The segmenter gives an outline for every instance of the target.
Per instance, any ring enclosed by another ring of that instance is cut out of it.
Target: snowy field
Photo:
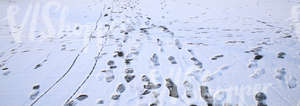
[[[294,0],[0,0],[0,106],[300,106],[300,1]]]

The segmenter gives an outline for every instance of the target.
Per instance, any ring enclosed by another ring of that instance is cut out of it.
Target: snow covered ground
[[[264,106],[300,106],[300,43],[299,28],[300,2],[296,0],[50,0],[0,0],[0,106],[92,106],[172,106],[176,105],[181,106],[253,106],[257,105]]]

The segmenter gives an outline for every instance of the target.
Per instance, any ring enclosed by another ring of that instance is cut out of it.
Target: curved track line
[[[83,81],[77,88],[75,91],[76,92],[72,92],[74,93],[66,100],[65,104],[67,104],[75,95],[82,87],[90,77],[94,71],[99,59],[96,58],[92,69]],[[98,53],[97,57],[99,57],[101,54],[103,50],[105,44],[107,40],[105,40],[99,52]]]
[[[33,103],[30,104],[30,106],[32,106],[36,103],[45,95],[55,86],[70,72],[77,60],[81,53],[83,53],[83,51],[87,48],[89,43],[85,45],[77,55],[73,61],[71,65],[65,73],[53,84],[41,95],[36,99],[35,99]],[[101,19],[102,15],[102,11],[100,11],[100,14],[96,22],[95,28],[94,31],[89,35],[93,35],[96,30],[98,26],[99,20]],[[106,7],[105,5],[103,9]]]

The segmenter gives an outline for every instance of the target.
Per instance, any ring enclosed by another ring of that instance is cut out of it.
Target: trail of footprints
[[[7,62],[11,60],[10,59],[16,55],[16,54],[20,53],[20,50],[19,49],[24,45],[22,44],[16,44],[16,47],[11,48],[9,51],[5,52],[1,52],[0,55],[0,59],[1,59],[0,63],[0,67],[2,72],[2,75],[6,76],[11,73],[11,71],[7,66]]]
[[[40,86],[39,84],[35,84],[34,86],[33,84],[32,91],[30,94],[30,99],[33,100],[39,95],[40,91],[39,92]]]
[[[164,87],[168,88],[168,96],[174,98],[179,98],[180,95],[178,91],[177,85],[173,80],[169,78],[165,78],[165,86],[162,85],[156,81],[153,82],[147,75],[142,75],[141,80],[143,83],[144,90],[141,92],[140,97],[142,100],[143,95],[147,95],[153,93],[154,97],[157,101],[153,103],[150,103],[150,106],[156,106],[160,103],[157,97],[161,94],[154,90]],[[200,86],[201,95],[202,99],[206,102],[208,106],[220,105],[221,106],[223,102],[226,98],[227,93],[223,91],[218,91],[213,94],[215,95],[210,94],[207,86]],[[256,48],[246,53],[250,52],[255,53],[253,59],[249,61],[248,68],[254,70],[253,74],[250,75],[251,78],[258,79],[265,73],[265,68],[258,68],[257,60],[258,62],[264,57],[258,53],[261,48]],[[189,49],[186,51],[191,54],[192,58],[188,59],[192,62],[196,69],[191,72],[189,72],[185,75],[197,78],[206,70],[203,67],[203,63],[196,58],[193,50]],[[281,81],[285,81],[289,89],[290,88],[295,88],[297,85],[297,79],[291,76],[287,77],[285,67],[280,69],[276,70],[276,75],[275,73],[274,78]],[[219,76],[221,76],[224,71],[230,68],[229,64],[219,67],[219,70],[213,73],[209,74],[202,79],[198,80],[204,82],[208,82],[213,80]],[[125,84],[117,84],[116,88],[115,93],[111,95],[111,100],[119,100],[123,92],[127,89]],[[193,88],[194,88],[193,84],[188,81],[184,81],[183,85],[185,89],[185,96],[188,98],[194,98],[195,94],[194,95]],[[254,97],[257,102],[257,106],[267,106],[266,102],[267,96],[262,92],[258,92]],[[108,61],[107,65],[110,67],[110,71],[103,71],[107,74],[106,80],[109,84],[114,78],[113,71],[111,71],[113,69],[116,67],[113,61]],[[125,74],[124,79],[128,84],[138,76],[135,76],[132,68],[125,68]],[[150,60],[153,66],[156,67],[160,66],[159,60],[159,56],[155,53],[150,56]],[[174,56],[170,56],[167,58],[170,64],[178,64]],[[182,45],[177,38],[174,45],[180,50],[183,48]],[[116,50],[114,57],[122,57],[125,55],[121,52]],[[156,39],[159,47],[161,47],[159,51],[163,51],[162,45],[162,41],[160,39]],[[286,54],[284,52],[280,52],[277,57],[283,60]],[[225,56],[221,54],[215,56],[210,59],[212,60],[216,60]],[[129,64],[134,59],[125,59],[125,64]],[[101,100],[97,103],[102,104],[105,102]],[[133,48],[133,52],[137,52],[139,51]],[[190,104],[190,106],[198,106],[195,104]],[[163,81],[161,77],[158,82]],[[224,105],[231,106],[228,103]]]
[[[200,86],[201,96],[208,106],[219,105],[225,100],[226,96],[226,92],[220,91],[217,92],[213,95],[210,94],[207,86]],[[146,75],[142,75],[140,80],[144,83],[143,85],[144,89],[141,93],[139,98],[142,99],[143,95],[147,95],[152,92],[155,96],[153,97],[156,98],[160,95],[159,92],[155,92],[155,89],[158,89],[162,87],[161,82],[157,84],[163,78],[158,78],[158,81],[153,81]],[[198,70],[195,70],[185,75],[191,76],[198,77],[197,74],[205,71],[203,68],[203,63],[198,60],[194,55],[193,51],[189,49],[188,51],[192,56],[190,60]],[[106,63],[109,68],[100,72],[105,73],[105,81],[108,83],[112,82],[115,78],[113,71],[117,67],[114,61],[110,60]],[[168,97],[179,98],[177,86],[170,77],[165,79],[166,84],[165,86],[168,90]],[[125,90],[130,88],[126,88],[126,84],[121,83],[116,86],[115,91],[111,96],[111,100],[119,100]],[[185,89],[185,96],[188,98],[193,98],[196,96],[193,92],[193,88],[194,88],[193,84],[188,81],[184,81],[183,85]],[[219,68],[220,71],[215,72],[205,77],[201,81],[205,82],[210,81],[218,77],[218,75],[221,75],[221,72],[228,69],[230,66],[226,65]],[[129,67],[124,69],[125,74],[124,79],[128,83],[129,83],[136,78],[134,71],[132,68]],[[265,101],[266,97],[264,93],[260,92],[255,95],[258,105],[263,106],[261,105],[266,105],[264,101]],[[150,56],[150,60],[153,66],[156,67],[160,66],[158,54],[154,53]],[[250,68],[257,67],[256,61],[262,59],[263,55],[255,55],[253,62],[248,67]],[[258,69],[250,76],[253,78],[258,78],[264,73],[264,69]],[[284,69],[282,69],[277,71],[278,74],[274,77],[277,79],[282,80],[285,75]],[[121,51],[117,50],[113,56],[114,57],[123,57],[125,54]],[[168,61],[172,64],[178,64],[174,56],[169,56]],[[81,95],[76,98],[80,101],[85,99],[89,96],[85,95]],[[124,62],[128,66],[133,59],[126,58]],[[156,106],[160,103],[157,98],[156,102],[149,104],[152,106]],[[183,49],[177,44],[180,44],[177,39],[175,44],[178,49]],[[215,60],[218,58],[223,57],[223,55],[217,55],[211,60]],[[100,104],[104,104],[105,100],[99,99],[97,103]],[[289,87],[295,87],[294,83],[289,83]],[[290,80],[295,81],[295,78],[290,78]],[[195,104],[189,104],[192,106],[198,106]],[[134,49],[133,52],[139,52]],[[126,57],[131,57],[127,55]],[[229,105],[231,104],[226,104]]]
[[[256,48],[253,48],[255,49],[251,50],[254,54],[254,55],[253,59],[249,61],[248,68],[250,69],[254,69],[254,72],[248,76],[255,79],[258,79],[266,73],[266,70],[263,68],[258,68],[258,66],[257,62],[262,59],[263,59],[263,55],[261,55],[257,52],[260,52],[262,48],[260,47]],[[274,75],[274,79],[276,79],[284,83],[285,83],[286,86],[291,89],[291,88],[295,88],[297,85],[297,79],[292,75],[287,75],[287,73],[286,68],[278,68],[277,70],[276,68]],[[277,54],[277,58],[280,59],[284,59],[286,55],[286,53],[284,52],[280,52]]]

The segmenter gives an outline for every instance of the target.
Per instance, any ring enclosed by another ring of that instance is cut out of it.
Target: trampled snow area
[[[0,106],[112,106],[244,106],[300,106],[300,101],[300,30],[299,24],[300,16],[300,1],[294,0],[0,0]]]

